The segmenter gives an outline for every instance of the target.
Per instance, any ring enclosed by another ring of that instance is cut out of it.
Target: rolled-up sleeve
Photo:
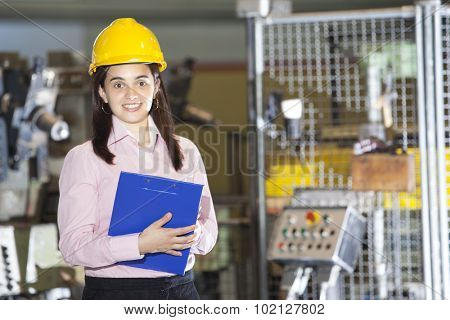
[[[194,183],[202,184],[204,186],[200,202],[200,210],[198,218],[198,224],[201,230],[199,237],[191,248],[191,252],[195,254],[206,255],[213,249],[217,241],[218,231],[218,226],[214,207],[208,183],[205,167],[200,153],[196,147],[193,148],[195,149],[194,156],[195,162]]]
[[[94,231],[98,229],[96,225],[98,204],[98,170],[91,150],[82,145],[74,148],[65,157],[59,181],[59,188],[60,194],[58,208],[58,225],[60,237],[59,246],[65,261],[69,264],[95,268],[111,265],[120,261],[135,260],[141,258],[138,246],[138,234],[134,234],[116,237],[110,237],[105,234],[98,234]]]

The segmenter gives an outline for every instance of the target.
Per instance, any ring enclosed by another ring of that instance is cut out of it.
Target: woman
[[[82,299],[199,299],[198,293],[193,283],[194,254],[207,254],[214,247],[217,237],[217,223],[203,162],[196,146],[190,140],[175,135],[166,92],[160,74],[167,66],[155,35],[149,29],[130,18],[116,19],[99,34],[94,44],[89,72],[93,79],[93,98],[94,102],[93,121],[94,138],[70,150],[65,159],[59,180],[60,196],[58,211],[58,223],[60,234],[60,249],[67,264],[85,266],[86,283]],[[113,237],[107,236],[120,171],[155,175],[204,185],[198,218],[196,225],[172,229],[163,227],[171,218],[171,213],[167,214],[138,234]],[[122,261],[137,260],[147,253],[163,252],[175,256],[181,255],[180,250],[191,248],[184,276],[150,270],[135,268],[116,263]],[[193,235],[185,235],[193,231]]]

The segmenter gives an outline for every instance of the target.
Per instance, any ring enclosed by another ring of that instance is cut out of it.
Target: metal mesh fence
[[[393,98],[390,105],[393,125],[393,138],[399,149],[416,156],[416,187],[413,193],[394,193],[380,192],[358,193],[358,197],[369,197],[371,201],[359,209],[368,218],[367,237],[354,274],[343,276],[343,293],[346,299],[404,299],[423,298],[422,276],[420,180],[417,124],[416,85],[417,64],[416,57],[414,11],[396,10],[366,14],[315,16],[302,15],[270,20],[265,23],[263,32],[264,62],[264,102],[274,92],[280,93],[284,99],[299,98],[303,101],[302,138],[292,146],[284,147],[270,141],[267,145],[267,163],[270,182],[266,184],[266,194],[268,198],[292,196],[296,188],[322,189],[352,189],[351,169],[352,147],[358,138],[360,125],[367,122],[373,103],[373,97],[370,86],[374,70],[379,73],[381,80],[389,73],[393,80]],[[276,298],[278,288],[275,283],[279,278],[276,267],[271,267],[271,296]],[[318,298],[313,284],[308,287],[305,298]],[[298,178],[299,171],[303,179]]]

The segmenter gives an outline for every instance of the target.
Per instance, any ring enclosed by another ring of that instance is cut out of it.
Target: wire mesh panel
[[[390,124],[383,139],[392,140],[392,153],[406,153],[412,155],[415,168],[415,187],[413,191],[400,192],[369,191],[356,193],[357,197],[368,199],[359,209],[368,219],[367,232],[355,273],[342,277],[342,292],[346,299],[411,299],[424,298],[422,260],[420,170],[416,97],[417,83],[417,66],[414,10],[398,10],[316,16],[302,15],[266,20],[263,31],[264,66],[263,87],[264,101],[268,104],[274,95],[287,99],[298,99],[303,105],[300,126],[301,135],[287,142],[274,134],[266,143],[268,177],[266,183],[266,196],[270,199],[295,197],[295,189],[352,189],[351,167],[353,156],[353,146],[364,132],[364,124],[382,122],[389,118]],[[284,118],[281,113],[270,119],[273,125],[279,125]],[[310,292],[305,297],[319,298]],[[275,271],[272,282],[278,279]],[[382,109],[380,100],[386,103]],[[278,289],[272,283],[271,290]]]

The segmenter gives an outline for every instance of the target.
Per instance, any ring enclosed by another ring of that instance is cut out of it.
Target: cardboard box
[[[398,192],[413,192],[416,184],[415,177],[415,166],[414,155],[402,155],[380,154],[375,153],[358,156],[353,156],[352,161],[352,189],[358,191],[371,191]]]

